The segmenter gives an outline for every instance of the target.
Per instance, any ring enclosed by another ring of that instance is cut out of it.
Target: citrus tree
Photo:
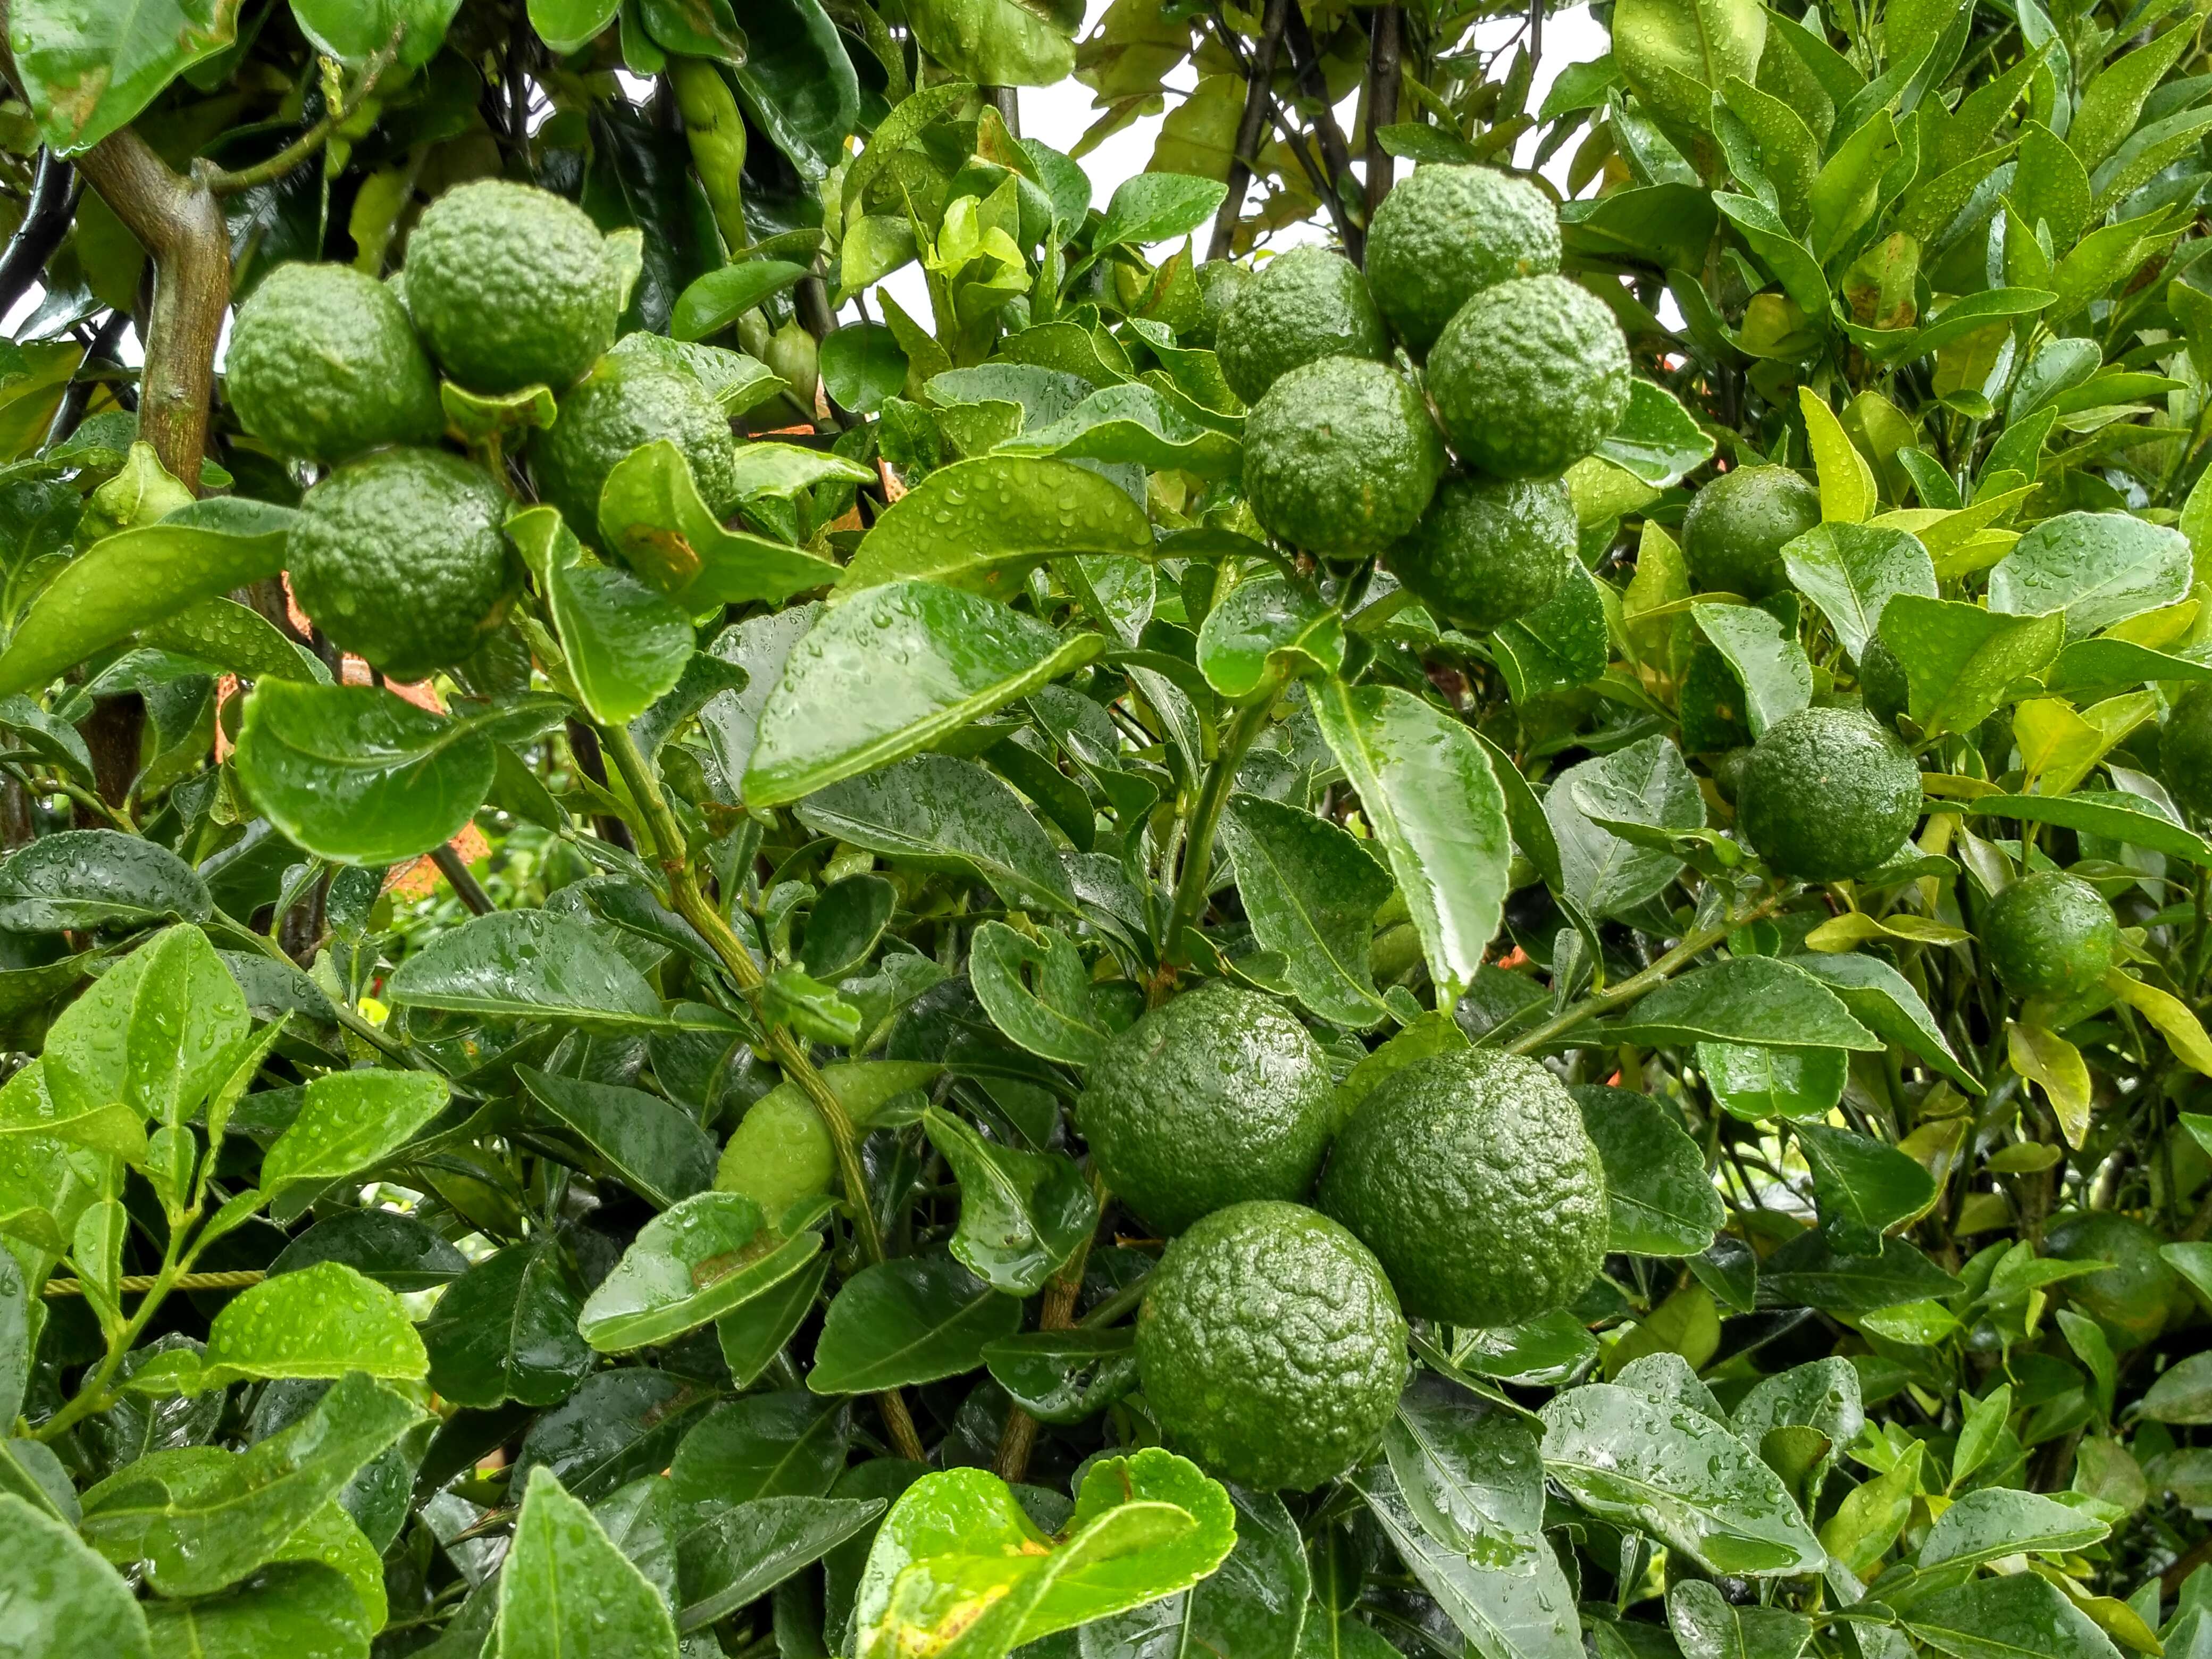
[[[2212,1650],[2212,520],[2197,204],[2211,176],[2200,10],[1925,3],[1792,18],[1741,0],[1618,0],[1610,53],[1532,88],[1544,24],[1412,8],[1115,6],[1079,49],[1066,12],[1001,0],[13,2],[0,398],[0,1652],[46,1655],[1120,1656],[2071,1659]],[[1150,169],[1098,199],[1079,161],[1020,135],[1018,88],[1085,76],[1110,131],[1196,60]],[[1528,136],[1570,188],[1501,167]]]

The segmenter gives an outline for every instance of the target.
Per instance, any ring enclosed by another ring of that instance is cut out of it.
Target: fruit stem
[[[1506,1051],[1521,1056],[1533,1054],[1560,1034],[1616,1007],[1639,999],[1732,932],[1766,915],[1779,905],[1790,890],[1783,889],[1770,894],[1745,913],[1712,926],[1689,933],[1650,966],[1602,992],[1594,994],[1506,1045]]]
[[[1243,757],[1266,724],[1277,688],[1272,678],[1222,733],[1187,824],[1182,866],[1171,911],[1160,945],[1160,966],[1150,988],[1149,1004],[1156,1007],[1164,1001],[1174,986],[1181,957],[1180,943],[1183,931],[1195,924],[1207,894],[1216,830]]]

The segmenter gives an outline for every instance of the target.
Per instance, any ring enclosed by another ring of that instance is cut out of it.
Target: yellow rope
[[[189,1291],[243,1288],[260,1282],[268,1275],[262,1270],[239,1270],[232,1271],[188,1273],[179,1276],[172,1284],[173,1290]],[[75,1279],[49,1279],[44,1286],[44,1296],[50,1297],[65,1297],[82,1295],[82,1283]],[[142,1292],[152,1289],[157,1281],[155,1274],[123,1275],[117,1286],[120,1292]]]

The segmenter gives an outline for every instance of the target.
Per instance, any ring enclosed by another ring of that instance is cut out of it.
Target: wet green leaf
[[[787,1237],[770,1227],[755,1201],[733,1193],[702,1192],[685,1199],[642,1227],[617,1267],[585,1302],[578,1328],[596,1350],[615,1353],[665,1342],[714,1320],[805,1267],[821,1249],[820,1237],[808,1226]]]
[[[1018,1297],[1033,1294],[1091,1233],[1097,1224],[1099,1206],[1083,1170],[1062,1154],[1031,1152],[987,1140],[964,1121],[933,1105],[924,1109],[924,1128],[961,1183],[960,1218],[950,1247],[956,1259],[993,1287]]]
[[[199,1382],[205,1388],[243,1378],[336,1378],[356,1373],[394,1381],[414,1381],[428,1374],[428,1360],[422,1339],[396,1293],[342,1263],[325,1261],[248,1286],[228,1302],[210,1323]]]
[[[1138,1385],[1133,1331],[1127,1328],[1097,1330],[1079,1328],[1063,1331],[1040,1330],[1015,1334],[986,1346],[982,1356],[994,1377],[1018,1406],[1044,1423],[1073,1424],[1089,1419]]]
[[[1698,1147],[1655,1099],[1626,1089],[1586,1085],[1572,1088],[1584,1125],[1604,1162],[1610,1205],[1611,1249],[1641,1255],[1690,1256],[1707,1250],[1729,1217]]]
[[[1256,795],[1233,795],[1220,821],[1219,840],[1236,872],[1238,896],[1259,945],[1282,956],[1285,980],[1302,1004],[1319,1018],[1355,1030],[1373,1027],[1386,1016],[1369,967],[1376,913],[1394,891],[1390,872],[1355,836],[1325,818]]]
[[[688,614],[724,605],[779,604],[799,593],[826,586],[839,579],[839,567],[813,554],[751,533],[726,530],[702,498],[684,456],[671,441],[649,443],[616,465],[601,489],[598,528],[604,545],[650,585],[678,601]]]
[[[1022,1314],[1020,1300],[1001,1292],[950,1257],[906,1257],[873,1264],[846,1281],[830,1304],[807,1380],[810,1389],[826,1395],[864,1394],[952,1376],[979,1368],[983,1348],[1019,1329]]]
[[[594,1352],[577,1328],[582,1300],[555,1245],[534,1241],[507,1247],[471,1267],[447,1286],[422,1330],[431,1384],[442,1397],[458,1405],[485,1410],[509,1400],[532,1406],[551,1406],[565,1400],[593,1364]]]
[[[1150,555],[1154,538],[1144,510],[1115,483],[1069,461],[1029,456],[987,456],[956,463],[933,472],[879,516],[836,586],[842,596],[888,583],[927,580],[1003,599],[1019,591],[1023,576],[1046,560],[1070,555]]]
[[[1045,832],[1011,789],[981,765],[941,755],[924,755],[830,786],[797,803],[793,812],[808,829],[920,868],[951,871],[984,882],[1012,905],[1066,913],[1074,908],[1066,874]]]
[[[583,1504],[569,1494],[550,1469],[541,1465],[530,1472],[511,1549],[499,1578],[498,1659],[556,1659],[609,1647],[647,1659],[657,1655],[676,1659],[677,1636],[670,1610],[659,1592],[607,1536]]]

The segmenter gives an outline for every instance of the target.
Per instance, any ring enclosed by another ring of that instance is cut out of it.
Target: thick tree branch
[[[1232,253],[1234,234],[1255,167],[1263,129],[1267,126],[1273,100],[1270,85],[1285,27],[1290,0],[1267,0],[1261,32],[1245,70],[1248,79],[1247,93],[1236,136],[1227,180],[1227,191],[1213,226],[1208,257],[1215,261],[1227,258]]]
[[[1377,7],[1371,15],[1365,138],[1366,198],[1369,223],[1394,183],[1394,158],[1383,147],[1378,136],[1382,129],[1395,123],[1398,115],[1403,30],[1403,7],[1395,3]]]

